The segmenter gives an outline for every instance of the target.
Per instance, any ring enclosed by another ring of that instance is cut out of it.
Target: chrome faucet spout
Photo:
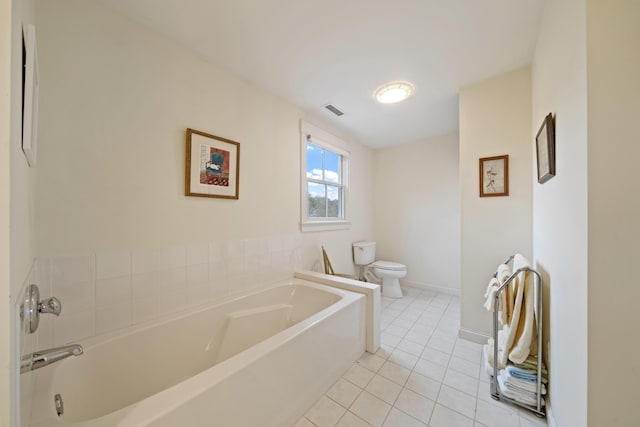
[[[82,346],[75,344],[69,345],[35,352],[31,354],[24,356],[21,363],[21,373],[23,373],[38,369],[67,358],[71,356],[78,356],[83,354],[83,350]]]

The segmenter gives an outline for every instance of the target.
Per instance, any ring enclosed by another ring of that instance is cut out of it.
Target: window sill
[[[351,228],[351,222],[344,220],[340,220],[336,221],[309,221],[301,223],[301,232],[318,232],[327,231],[346,230]]]

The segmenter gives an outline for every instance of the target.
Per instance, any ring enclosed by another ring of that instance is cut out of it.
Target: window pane
[[[306,174],[307,178],[323,180],[322,171],[322,162],[323,150],[322,148],[307,142],[306,149],[306,157],[307,161],[306,168]]]
[[[327,185],[327,217],[334,218],[342,218],[342,199],[341,195],[343,190],[339,187]]]
[[[328,150],[324,150],[325,159],[325,181],[329,182],[340,183],[342,182],[340,174],[340,158],[341,156]]]
[[[322,218],[326,216],[326,192],[325,185],[321,184],[312,183],[308,183],[308,216],[311,218]]]

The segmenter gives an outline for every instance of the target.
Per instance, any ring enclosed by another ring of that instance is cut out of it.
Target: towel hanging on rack
[[[511,318],[504,326],[502,332],[502,339],[498,339],[499,351],[499,365],[504,367],[509,359],[515,363],[521,363],[528,357],[531,352],[537,352],[537,336],[535,324],[534,287],[532,273],[523,270],[512,282],[514,291],[513,310]],[[513,262],[513,272],[521,268],[531,268],[529,261],[522,254],[515,254]]]

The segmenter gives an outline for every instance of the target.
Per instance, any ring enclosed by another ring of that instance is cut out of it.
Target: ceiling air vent
[[[345,114],[333,105],[332,104],[328,104],[324,106],[326,107],[325,108],[336,115],[336,116],[340,116]]]

